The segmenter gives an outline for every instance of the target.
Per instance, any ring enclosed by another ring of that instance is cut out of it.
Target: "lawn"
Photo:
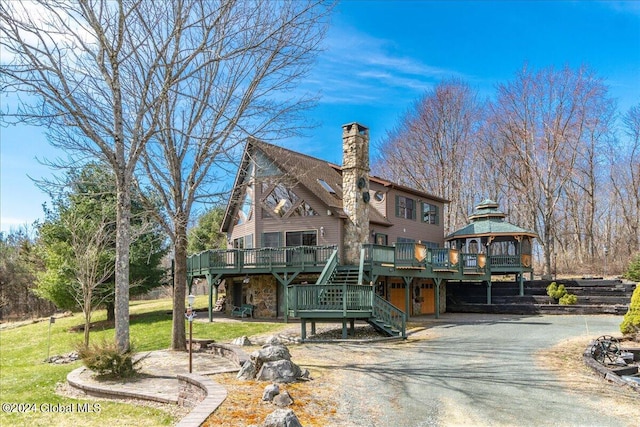
[[[50,327],[50,355],[69,354],[83,338],[82,329],[83,320],[79,313],[69,317],[59,318],[51,325],[46,321],[35,322],[21,327],[0,329],[0,402],[2,406],[0,413],[0,426],[67,426],[72,425],[95,426],[111,425],[126,426],[150,426],[171,425],[176,422],[173,416],[160,409],[107,401],[97,401],[99,408],[85,404],[97,402],[68,398],[55,394],[56,384],[65,382],[68,373],[82,364],[78,362],[64,365],[55,365],[44,362],[48,353],[49,331]],[[136,301],[131,303],[130,311],[131,317],[130,335],[134,347],[138,352],[169,348],[171,340],[171,299]],[[253,322],[223,323],[207,323],[195,322],[193,326],[194,338],[212,338],[218,341],[226,341],[239,336],[266,333],[286,327],[281,323]],[[113,327],[105,324],[106,312],[99,309],[92,319],[98,326],[91,329],[91,343],[104,339],[113,339]],[[195,308],[206,308],[207,296],[201,296],[196,299]]]

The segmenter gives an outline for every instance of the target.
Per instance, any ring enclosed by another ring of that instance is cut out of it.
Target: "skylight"
[[[328,192],[333,195],[336,195],[336,193],[334,189],[325,181],[322,179],[318,179],[319,184]]]

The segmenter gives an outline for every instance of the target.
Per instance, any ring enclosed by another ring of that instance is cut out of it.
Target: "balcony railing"
[[[187,271],[196,272],[209,269],[236,270],[244,268],[257,268],[288,267],[323,266],[335,250],[336,246],[298,246],[294,247],[265,248],[243,249],[209,250],[189,256],[187,260]]]

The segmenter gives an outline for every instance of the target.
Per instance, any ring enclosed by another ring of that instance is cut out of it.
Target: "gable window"
[[[317,230],[310,230],[308,231],[302,231],[286,232],[286,246],[317,246]]]
[[[415,220],[416,217],[415,202],[413,199],[403,196],[396,196],[396,217]]]
[[[295,207],[292,211],[291,216],[317,216],[318,214],[309,204],[304,201],[303,200],[300,204]]]
[[[437,225],[439,221],[438,214],[438,206],[428,203],[422,203],[422,222]]]
[[[268,194],[264,200],[264,202],[269,209],[269,215],[277,217],[283,217],[287,212],[299,199],[297,195],[282,184],[277,184],[273,190]]]
[[[388,240],[388,236],[385,234],[379,233],[375,233],[375,244],[378,245],[385,245],[386,247]]]
[[[253,185],[249,185],[246,189],[243,201],[238,212],[237,217],[236,225],[240,225],[250,221],[253,219]]]

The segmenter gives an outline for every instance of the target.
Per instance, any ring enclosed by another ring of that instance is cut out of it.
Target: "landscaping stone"
[[[66,364],[74,362],[78,360],[79,356],[77,352],[71,352],[71,353],[64,355],[58,355],[52,356],[47,359],[46,360],[47,363],[60,364]]]
[[[294,401],[290,394],[289,394],[286,390],[281,393],[277,395],[273,398],[273,403],[278,406],[282,408],[287,407],[293,404],[295,402]]]
[[[273,401],[274,397],[280,393],[280,389],[278,385],[276,384],[272,384],[268,386],[267,386],[264,391],[262,397],[262,401],[266,401],[270,402]]]
[[[263,427],[302,427],[298,419],[293,410],[289,409],[277,409],[267,416],[262,426]]]
[[[243,336],[241,337],[235,338],[232,342],[233,345],[242,346],[251,346],[252,344],[248,337],[247,336]]]
[[[276,360],[278,361],[265,362],[262,366],[256,377],[257,380],[278,382],[279,383],[289,383],[294,382],[302,376],[302,371],[298,366],[289,360]]]
[[[265,346],[251,354],[251,359],[258,361],[258,366],[262,361],[262,363],[270,361],[285,360],[290,360],[291,356],[287,347],[281,344],[266,344]]]
[[[242,366],[240,370],[237,375],[238,379],[250,380],[255,378],[257,373],[257,368],[255,364],[252,360],[247,360]]]

